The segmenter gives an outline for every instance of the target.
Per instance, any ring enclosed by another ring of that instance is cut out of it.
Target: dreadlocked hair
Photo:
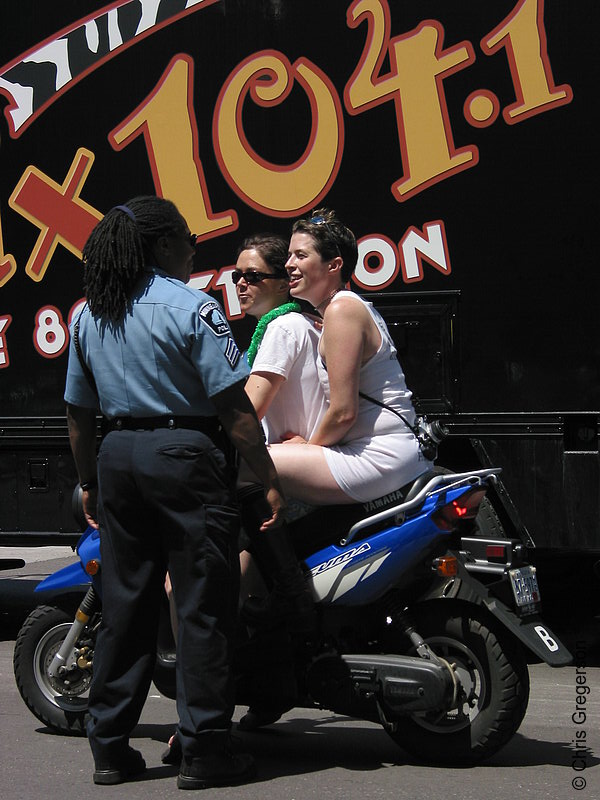
[[[112,208],[94,228],[84,247],[82,254],[86,300],[93,315],[114,322],[119,322],[124,316],[129,306],[133,290],[143,273],[147,263],[152,261],[152,245],[160,236],[185,233],[185,222],[173,202],[154,196],[141,196],[126,202],[131,215],[122,207]]]

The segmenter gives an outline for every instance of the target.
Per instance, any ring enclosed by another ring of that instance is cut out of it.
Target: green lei
[[[248,363],[251,368],[254,361],[268,325],[274,319],[290,312],[301,312],[300,305],[295,302],[288,302],[268,312],[260,318],[251,339],[247,354]]]

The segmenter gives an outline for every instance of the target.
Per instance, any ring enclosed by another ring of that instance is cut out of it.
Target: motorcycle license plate
[[[531,613],[535,611],[541,599],[536,574],[536,568],[532,566],[527,566],[509,570],[509,575],[516,603],[518,609],[524,613]]]

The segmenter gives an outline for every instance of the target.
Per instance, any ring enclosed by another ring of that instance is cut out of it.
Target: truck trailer
[[[318,207],[334,208],[359,239],[359,261],[350,287],[375,303],[388,322],[419,413],[443,423],[450,433],[440,446],[438,463],[453,471],[498,465],[503,473],[491,501],[488,530],[524,541],[551,602],[596,613],[600,548],[598,421],[600,413],[600,344],[597,267],[593,267],[596,208],[594,181],[598,3],[551,0],[330,0],[117,0],[113,2],[8,0],[1,5],[0,90],[0,544],[73,543],[80,531],[71,506],[78,479],[70,453],[63,400],[70,322],[83,303],[81,251],[92,228],[110,208],[140,194],[158,194],[175,202],[200,242],[191,283],[222,303],[240,347],[248,345],[252,326],[242,316],[231,277],[237,245],[250,233],[267,230],[287,236],[295,219]]]

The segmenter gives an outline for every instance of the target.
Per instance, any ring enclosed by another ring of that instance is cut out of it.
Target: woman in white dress
[[[286,494],[315,505],[368,502],[398,489],[431,468],[432,463],[423,456],[414,432],[415,412],[393,342],[383,319],[371,304],[345,288],[357,262],[357,245],[353,233],[338,220],[333,211],[322,209],[294,223],[287,262],[290,296],[308,301],[323,316],[323,331],[320,339],[317,363],[320,381],[328,401],[328,408],[315,431],[308,437],[301,434],[269,448]]]

